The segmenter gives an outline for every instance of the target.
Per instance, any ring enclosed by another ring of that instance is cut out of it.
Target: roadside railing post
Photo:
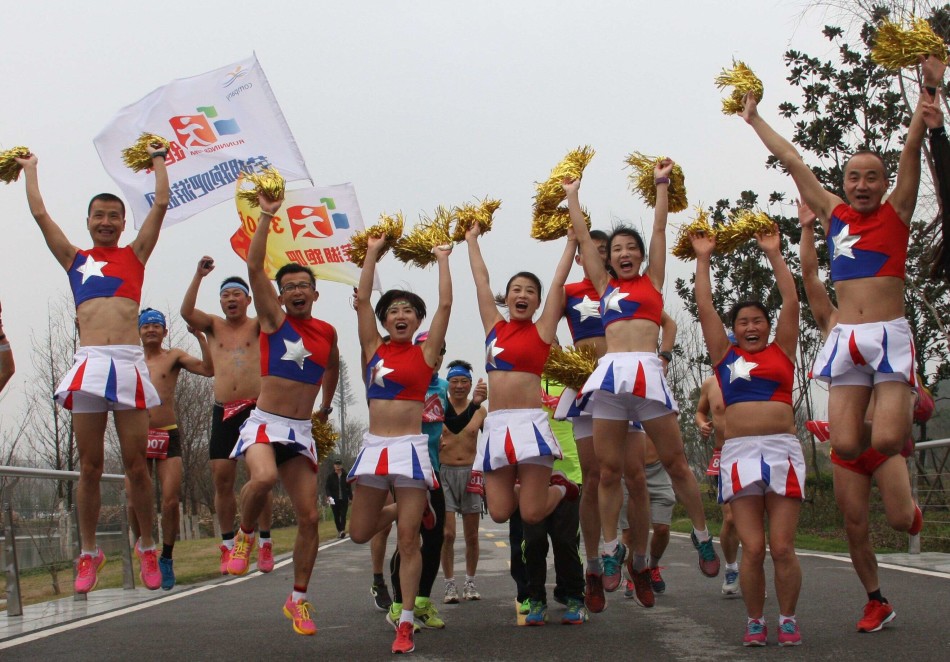
[[[6,610],[8,616],[23,616],[19,579],[18,565],[16,553],[15,530],[12,503],[4,503],[5,523],[4,527],[5,545],[7,604]]]
[[[912,495],[914,503],[919,503],[918,498],[918,477],[916,453],[907,459],[908,465],[908,470]],[[913,554],[920,554],[920,536],[919,533],[915,535],[908,534],[908,553]]]
[[[120,536],[123,576],[123,589],[128,590],[134,590],[135,586],[134,579],[134,571],[133,566],[129,532],[130,531],[127,508],[127,497],[124,485],[120,489],[120,523],[122,535]]]

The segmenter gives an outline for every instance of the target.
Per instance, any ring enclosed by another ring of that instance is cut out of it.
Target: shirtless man
[[[448,364],[448,402],[439,451],[441,483],[445,491],[446,513],[442,554],[442,566],[445,583],[445,604],[459,603],[459,595],[454,576],[454,546],[457,525],[456,512],[462,515],[465,546],[465,562],[466,576],[462,594],[463,600],[479,600],[480,596],[474,583],[479,555],[478,530],[482,506],[481,492],[474,491],[473,480],[479,480],[472,468],[476,452],[477,437],[487,412],[479,405],[487,399],[487,386],[481,378],[475,387],[474,396],[469,400],[472,389],[472,365],[465,361],[455,360]]]
[[[257,319],[248,317],[247,312],[252,300],[247,282],[237,276],[227,277],[220,286],[220,303],[224,318],[196,309],[197,294],[202,281],[215,267],[212,257],[204,256],[199,261],[194,277],[184,297],[180,312],[187,324],[208,337],[211,356],[215,369],[214,389],[215,403],[213,407],[211,435],[209,446],[212,475],[215,492],[215,509],[222,536],[220,551],[220,573],[227,574],[227,566],[234,544],[237,505],[234,487],[238,463],[229,457],[237,441],[240,427],[248,418],[260,392],[260,356],[259,341],[260,327]],[[258,570],[269,573],[274,568],[273,549],[270,537],[271,501],[269,497],[258,521]]]
[[[703,382],[695,416],[695,421],[703,437],[714,440],[714,450],[707,473],[708,476],[714,476],[718,490],[719,472],[719,461],[724,441],[724,426],[725,406],[719,386],[715,376],[711,376]],[[729,504],[721,504],[723,520],[719,538],[726,564],[724,581],[722,585],[722,593],[727,596],[736,595],[739,590],[737,553],[739,548],[738,535],[734,526],[731,507]],[[716,420],[721,422],[717,427]]]
[[[179,506],[182,476],[182,450],[176,416],[175,392],[180,371],[184,369],[194,374],[209,377],[214,376],[214,368],[209,355],[207,341],[204,334],[188,327],[198,341],[202,356],[200,360],[178,348],[165,349],[161,346],[168,334],[165,316],[157,310],[146,308],[139,315],[139,330],[151,379],[161,399],[161,405],[149,409],[149,422],[147,459],[154,459],[162,496],[161,516],[162,550],[159,562],[162,590],[171,590],[174,586],[173,549],[179,527]],[[141,530],[133,509],[129,506],[129,521],[137,540]],[[140,547],[136,541],[136,551]]]
[[[104,193],[94,196],[87,210],[87,227],[94,246],[88,250],[75,247],[48,213],[39,188],[36,155],[15,159],[24,170],[28,205],[54,257],[67,273],[74,298],[80,343],[73,365],[54,394],[57,402],[71,412],[80,466],[77,501],[81,545],[74,590],[81,595],[95,588],[105,556],[96,543],[96,530],[101,505],[100,482],[104,460],[104,440],[108,412],[112,410],[126,476],[130,485],[129,498],[141,527],[141,578],[147,589],[159,589],[161,579],[152,531],[154,508],[151,499],[151,483],[146,465],[148,409],[159,404],[158,395],[150,381],[138,335],[137,322],[145,265],[158,239],[170,195],[165,159],[166,151],[155,144],[147,147],[155,178],[155,199],[135,239],[123,248],[117,244],[126,224],[124,203],[115,195]]]

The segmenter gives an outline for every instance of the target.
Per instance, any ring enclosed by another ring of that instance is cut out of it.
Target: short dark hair
[[[220,286],[219,290],[226,289],[227,284],[233,283],[242,286],[246,290],[250,290],[248,283],[244,279],[239,276],[229,276],[223,280]]]
[[[406,299],[415,311],[419,320],[425,319],[426,315],[426,306],[421,297],[409,291],[397,289],[391,289],[384,293],[380,298],[375,307],[375,314],[380,323],[384,323],[386,318],[387,312],[391,304],[398,299]]]
[[[91,209],[95,201],[109,202],[118,202],[121,208],[123,219],[125,216],[125,206],[123,201],[116,195],[109,193],[101,193],[92,197],[87,208],[87,217],[91,216]]]
[[[281,285],[281,280],[286,274],[305,273],[310,277],[311,285],[316,286],[316,278],[312,270],[308,267],[294,262],[291,262],[281,267],[277,272],[275,276],[275,281],[279,289]]]
[[[454,367],[459,366],[464,368],[470,372],[472,372],[473,368],[472,364],[464,360],[457,359],[450,362],[447,366],[449,370]]]
[[[732,307],[729,313],[730,323],[730,327],[734,329],[737,318],[742,309],[750,307],[757,308],[765,317],[769,326],[771,327],[771,318],[770,313],[764,304],[757,300],[745,300],[736,302]]]
[[[495,299],[497,305],[504,306],[512,284],[515,279],[520,278],[524,278],[533,282],[536,286],[538,290],[539,301],[543,301],[543,287],[539,278],[534,273],[526,271],[522,271],[513,275],[507,282],[504,295],[496,294]]]
[[[592,240],[599,241],[609,242],[609,237],[607,233],[601,230],[595,230],[590,230],[590,236]]]

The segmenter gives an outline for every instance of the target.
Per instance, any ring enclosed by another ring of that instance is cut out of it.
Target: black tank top
[[[454,434],[459,434],[468,424],[471,421],[474,413],[480,408],[473,403],[469,403],[468,407],[461,413],[456,413],[450,402],[445,413],[444,425]]]

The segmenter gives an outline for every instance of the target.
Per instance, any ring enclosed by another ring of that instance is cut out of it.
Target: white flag
[[[123,163],[121,151],[134,143],[141,133],[154,133],[168,139],[171,144],[167,160],[172,199],[163,224],[169,226],[217,204],[234,199],[234,182],[242,172],[259,172],[270,165],[276,167],[287,181],[310,179],[307,168],[256,56],[247,59],[198,76],[176,80],[155,90],[139,101],[121,110],[95,138],[94,143],[106,170],[127,197],[137,229],[145,219],[154,197],[154,175],[151,171],[133,172]]]

